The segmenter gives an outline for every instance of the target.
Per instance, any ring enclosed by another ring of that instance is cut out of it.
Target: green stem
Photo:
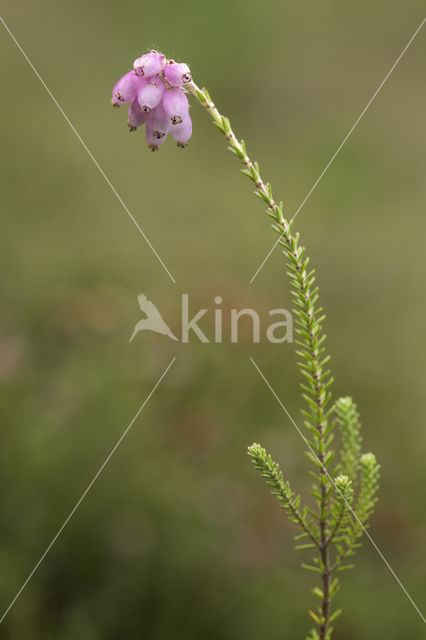
[[[327,359],[320,360],[325,348],[321,346],[325,336],[320,337],[321,320],[318,316],[322,309],[314,309],[317,298],[317,289],[313,288],[314,278],[313,271],[307,272],[308,259],[304,257],[305,249],[299,246],[299,236],[292,234],[292,221],[288,222],[283,216],[283,205],[274,199],[270,185],[262,180],[257,162],[252,161],[247,153],[244,141],[238,140],[231,127],[229,120],[221,115],[205,88],[201,89],[192,81],[185,87],[209,113],[215,124],[225,136],[229,144],[229,148],[241,161],[244,167],[242,171],[256,186],[255,194],[267,204],[267,213],[275,222],[272,228],[280,234],[279,243],[283,248],[288,261],[290,282],[295,300],[298,327],[297,331],[300,339],[297,343],[303,350],[298,354],[307,361],[300,365],[302,372],[308,380],[308,386],[303,385],[304,397],[308,404],[309,412],[304,413],[308,420],[306,424],[314,436],[315,463],[320,463],[318,503],[320,539],[319,551],[322,565],[322,590],[324,595],[321,609],[320,640],[325,640],[328,636],[330,612],[330,580],[329,545],[330,541],[327,530],[327,519],[330,489],[325,466],[329,463],[327,451],[327,437],[329,432],[326,408],[330,395],[327,390],[332,381],[329,377],[329,373],[322,370]]]

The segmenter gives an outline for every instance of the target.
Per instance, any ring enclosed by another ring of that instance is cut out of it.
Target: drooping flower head
[[[133,70],[125,74],[116,84],[113,89],[111,102],[116,108],[125,103],[129,103],[128,114],[128,124],[131,132],[146,124],[146,138],[150,149],[155,151],[163,144],[169,134],[176,141],[178,146],[182,148],[186,146],[192,134],[192,124],[189,112],[189,106],[185,91],[185,85],[191,82],[192,78],[190,70],[187,64],[165,59],[165,55],[153,50],[136,59],[133,64]]]

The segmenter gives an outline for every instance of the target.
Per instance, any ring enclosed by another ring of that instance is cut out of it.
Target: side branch
[[[299,510],[300,502],[300,496],[295,496],[288,482],[284,482],[282,472],[279,467],[278,463],[274,462],[271,456],[267,454],[266,450],[258,444],[253,444],[248,449],[248,454],[251,457],[255,467],[266,480],[266,484],[271,487],[271,492],[278,500],[286,511],[291,521],[299,526],[302,530],[311,540],[312,544],[306,545],[302,545],[298,548],[311,548],[314,546],[320,550],[320,541],[316,536],[312,528],[315,526],[312,520],[308,520],[306,508],[302,512]]]

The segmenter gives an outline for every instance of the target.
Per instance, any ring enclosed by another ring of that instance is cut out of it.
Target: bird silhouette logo
[[[138,332],[144,330],[148,330],[165,335],[175,341],[179,340],[173,333],[162,317],[156,306],[143,294],[141,292],[138,296],[138,301],[140,309],[146,316],[146,318],[141,319],[135,326],[133,333],[129,340],[130,343]]]

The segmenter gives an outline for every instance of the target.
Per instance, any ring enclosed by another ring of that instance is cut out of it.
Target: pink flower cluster
[[[140,126],[146,124],[146,138],[149,146],[154,152],[165,141],[169,133],[181,148],[185,147],[192,134],[192,124],[189,112],[189,104],[184,90],[185,84],[191,82],[191,75],[188,65],[167,60],[164,55],[153,50],[136,59],[133,65],[133,70],[125,74],[115,85],[112,92],[112,103],[116,108],[125,103],[129,103],[128,112],[128,123],[130,131],[134,131]]]

